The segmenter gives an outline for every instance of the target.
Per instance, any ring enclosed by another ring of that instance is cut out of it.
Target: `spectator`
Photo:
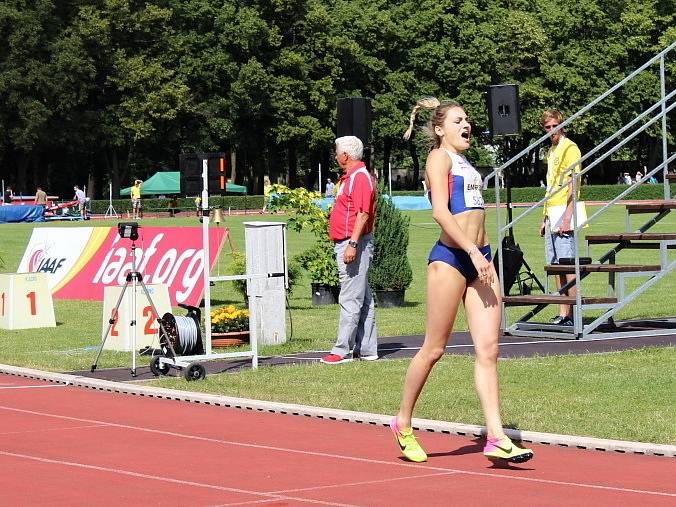
[[[265,175],[264,178],[263,192],[264,198],[264,205],[260,213],[265,213],[270,203],[269,203],[271,188],[271,182],[269,176]]]
[[[640,182],[643,177],[644,173],[642,173],[639,169],[636,173],[635,178],[635,182],[638,183]]]
[[[35,197],[35,205],[40,205],[44,207],[47,205],[47,196],[46,191],[45,193],[39,185],[37,189]]]
[[[575,242],[574,229],[572,225],[573,211],[573,178],[570,168],[576,174],[581,171],[580,160],[581,152],[575,143],[566,136],[564,130],[558,130],[550,136],[551,146],[547,153],[546,196],[543,215],[543,220],[540,230],[540,236],[544,237],[546,264],[558,264],[560,259],[574,257]],[[542,114],[540,122],[546,133],[558,127],[563,120],[562,114],[557,110],[547,110]],[[552,324],[573,326],[572,305],[562,304],[559,308],[559,315],[553,318]],[[575,273],[556,276],[556,285],[558,289],[575,279]],[[577,288],[573,285],[563,293],[575,298]],[[576,192],[579,198],[580,182],[578,178]]]
[[[328,178],[327,181],[325,189],[325,197],[329,198],[333,198],[335,196],[333,195],[334,189],[334,184],[331,178]]]
[[[4,204],[8,205],[12,204],[12,199],[14,195],[11,186],[7,186],[6,188],[5,186],[4,199]]]
[[[77,184],[74,187],[75,194],[73,200],[78,200],[78,206],[81,218],[81,219],[86,220],[87,216],[86,204],[87,200],[86,196],[83,190],[81,190]]]
[[[133,219],[138,219],[142,218],[141,192],[141,188],[142,180],[136,179],[130,191],[131,203],[132,207]]]
[[[631,177],[628,172],[625,172],[623,176],[624,182],[624,184],[629,185],[633,184],[632,183]]]
[[[377,360],[377,337],[373,299],[368,283],[368,272],[373,254],[373,240],[371,235],[375,219],[375,182],[362,160],[363,152],[363,142],[356,136],[345,136],[335,139],[335,158],[343,172],[339,182],[339,187],[329,221],[329,238],[333,240],[340,281],[340,293],[339,297],[340,311],[337,338],[331,353],[321,359],[322,363],[331,365],[343,363],[358,357],[364,360]]]

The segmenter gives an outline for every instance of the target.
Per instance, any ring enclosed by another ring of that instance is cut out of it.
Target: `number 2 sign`
[[[18,274],[0,274],[0,328],[13,330],[18,329],[56,327],[54,310],[51,292],[48,285],[48,279],[46,273],[22,273]]]
[[[123,287],[117,286],[108,286],[104,288],[104,296],[102,322],[102,339],[104,339],[106,331],[110,324],[110,329],[104,345],[105,350],[132,351],[134,332],[136,336],[135,350],[150,346],[159,347],[159,325],[151,303],[140,285],[136,286],[136,309],[132,312],[132,294],[133,288],[131,283],[126,290],[118,309],[116,305]],[[166,284],[152,284],[146,286],[160,317],[171,310],[168,288]]]

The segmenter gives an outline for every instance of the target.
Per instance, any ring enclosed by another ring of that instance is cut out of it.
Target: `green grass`
[[[672,443],[676,440],[674,405],[676,390],[673,378],[676,350],[669,348],[606,354],[501,361],[502,389],[505,423],[522,429],[592,435],[600,437]],[[167,378],[157,381],[159,385],[265,399],[303,403],[391,414],[396,408],[407,360],[348,365],[329,369],[319,365],[267,368],[252,372],[209,377],[206,382],[191,383]],[[54,300],[57,328],[14,331],[0,330],[0,362],[54,371],[87,370],[94,360],[102,330],[102,302]],[[425,282],[426,257],[439,232],[429,212],[410,212],[411,223],[408,256],[415,274],[403,308],[376,309],[379,336],[424,334]],[[472,389],[471,358],[447,357],[437,366],[417,409],[416,416],[478,424],[483,421]],[[335,339],[338,311],[336,306],[311,306],[309,280],[305,276],[290,298],[290,316],[294,331],[285,345],[261,348],[262,355],[329,349]],[[70,227],[97,225],[115,225],[117,221],[85,223],[29,224],[3,224],[0,228],[0,255],[5,262],[4,271],[15,272],[34,226]],[[676,305],[663,296],[676,281],[676,272],[619,313],[618,319],[674,316]],[[540,217],[536,211],[518,224],[515,233],[530,265],[543,282],[543,243],[538,234]],[[619,206],[609,211],[585,233],[602,233],[625,230],[625,212]],[[243,303],[229,283],[218,284],[212,292],[212,304]],[[129,367],[131,354],[104,350],[98,367]],[[258,217],[227,217],[236,249],[244,250],[244,222]],[[657,263],[656,251],[624,251],[617,262]],[[314,241],[312,235],[288,232],[289,255],[296,255]],[[194,217],[143,220],[141,226],[199,226]],[[594,274],[583,281],[584,294],[605,294],[607,278]],[[227,244],[213,274],[225,274],[230,262]],[[676,215],[672,214],[651,230],[676,231]],[[486,224],[494,246],[496,231],[494,211],[489,211]],[[459,313],[455,329],[467,329],[463,312]],[[520,316],[525,310],[517,309],[508,311],[511,321]],[[595,258],[608,248],[600,245],[592,251]],[[641,222],[641,216],[632,218],[634,230]],[[354,389],[355,372],[359,375],[359,389]],[[548,310],[542,318],[550,317],[554,310]],[[266,219],[284,220],[283,215]]]
[[[538,431],[670,444],[676,440],[676,406],[673,402],[676,394],[673,373],[676,362],[676,348],[651,348],[617,353],[502,360],[499,365],[504,426]],[[319,364],[261,368],[257,371],[209,376],[199,384],[199,390],[216,394],[387,414],[396,413],[408,360],[388,360],[375,363],[358,362],[332,367]],[[473,358],[464,356],[445,356],[435,367],[424,389],[415,412],[416,417],[483,425],[483,418],[473,385]],[[196,385],[175,377],[164,377],[153,384],[174,389],[192,390]]]

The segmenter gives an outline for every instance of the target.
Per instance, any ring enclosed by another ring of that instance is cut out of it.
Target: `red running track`
[[[573,505],[580,506],[641,505],[676,505],[676,461],[672,458],[614,454],[534,445],[535,459],[518,467],[496,468],[481,455],[481,443],[463,438],[427,432],[420,437],[431,457],[426,464],[413,464],[402,461],[393,438],[386,427],[233,409],[184,402],[111,393],[0,375],[0,502],[4,505],[163,505],[217,506],[226,505],[303,505],[307,504],[368,506],[425,505]]]

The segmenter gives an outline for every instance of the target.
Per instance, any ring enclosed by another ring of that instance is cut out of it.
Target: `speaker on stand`
[[[339,98],[337,101],[337,118],[336,133],[338,137],[353,135],[359,138],[366,147],[369,143],[371,122],[372,116],[370,99],[359,97],[352,97],[348,98]]]
[[[506,84],[508,85],[495,85],[489,87],[487,101],[489,117],[489,129],[493,137],[508,136],[517,136],[521,134],[521,127],[520,108],[517,85]]]

